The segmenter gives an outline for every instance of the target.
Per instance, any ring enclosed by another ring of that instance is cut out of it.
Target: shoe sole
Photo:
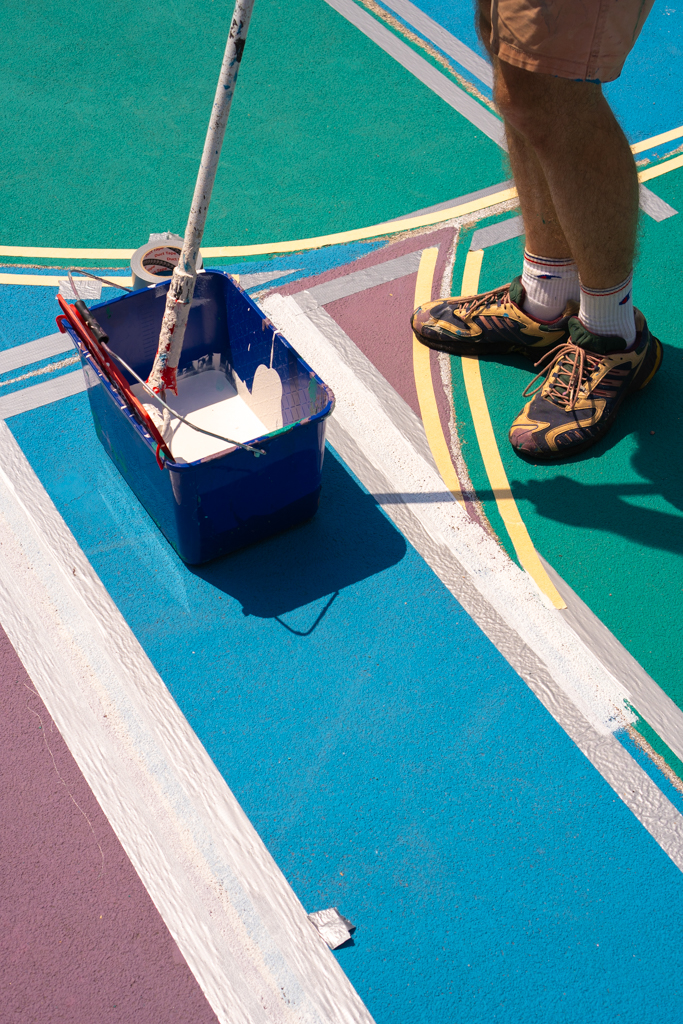
[[[569,459],[581,453],[598,443],[609,433],[623,402],[630,394],[643,389],[648,385],[660,368],[663,358],[663,347],[659,339],[652,336],[656,346],[655,365],[642,384],[636,384],[628,391],[622,397],[615,406],[605,423],[604,430],[600,435],[572,448],[571,452],[545,453],[528,453],[522,449],[512,448],[516,455],[526,461],[532,463],[540,461],[549,462]]]
[[[532,362],[536,362],[540,357],[561,342],[550,343],[546,346],[535,348],[527,348],[523,346],[503,343],[490,345],[474,342],[443,342],[425,338],[413,329],[414,335],[421,344],[433,350],[452,355],[464,355],[481,357],[490,355],[521,354]]]

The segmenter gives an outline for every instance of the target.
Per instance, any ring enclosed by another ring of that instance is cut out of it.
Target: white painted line
[[[432,453],[421,421],[405,401],[386,380],[374,365],[322,306],[308,311],[307,317],[320,331],[332,345],[346,365],[364,385],[370,389],[384,412],[413,447],[420,457],[424,460],[437,472]],[[438,494],[431,497],[440,500],[455,500],[442,482]],[[294,294],[295,301],[299,297]]]
[[[333,279],[297,293],[296,301],[303,310],[310,310],[328,303],[363,291],[381,284],[386,283],[417,272],[420,262],[421,250],[416,251]]]
[[[409,0],[383,0],[385,6],[407,22],[445,53],[454,58],[459,64],[492,89],[493,85],[493,70],[490,63],[450,33]]]
[[[501,183],[478,190],[450,200],[427,207],[406,215],[392,219],[385,223],[391,223],[408,218],[418,217],[445,210],[491,195],[514,188],[514,179],[510,179]],[[468,220],[491,216],[492,207],[469,216]],[[517,206],[520,202],[515,198],[514,202]]]
[[[519,236],[524,235],[524,224],[521,215],[503,220],[487,227],[479,229],[473,233],[470,245],[471,251],[487,248]]]
[[[373,1024],[370,1016],[170,694],[41,485],[6,424],[0,422],[0,621],[141,879],[222,1024]]]
[[[69,351],[74,351],[69,335],[57,332],[48,336],[0,352],[0,374],[2,374],[49,357]]]
[[[448,78],[380,23],[350,0],[325,0],[329,5],[399,63],[407,70],[503,149],[507,149],[502,121]]]
[[[74,395],[86,390],[86,384],[82,370],[78,369],[35,385],[18,390],[0,398],[0,419],[4,420],[11,417]]]
[[[675,215],[679,212],[641,183],[639,186],[639,202],[640,208],[658,223]]]
[[[562,615],[586,644],[609,670],[624,682],[632,696],[634,706],[678,758],[683,761],[683,712],[671,699],[554,569],[539,555],[545,568],[567,605]]]
[[[241,286],[246,290],[279,278],[286,277],[298,272],[296,268],[294,269],[287,269],[239,275],[239,281]]]
[[[16,274],[0,273],[0,284],[12,285],[31,286],[59,287],[61,279],[57,276],[43,275]],[[114,282],[114,286],[120,285],[124,287],[131,287],[132,279],[129,275],[128,277],[111,277],[107,280]],[[39,256],[48,256],[52,253],[48,250],[37,249],[34,253]],[[56,250],[55,254],[60,255],[64,253],[68,256],[75,254],[71,250]],[[30,256],[31,252],[27,249],[19,249],[17,255]],[[108,250],[92,250],[99,255]],[[119,259],[122,250],[115,250]]]
[[[335,391],[336,407],[328,428],[328,439],[430,566],[674,862],[683,870],[683,818],[611,733],[634,719],[626,702],[636,703],[627,687],[606,668],[555,609],[549,607],[529,576],[521,571],[454,500],[437,500],[444,489],[440,477],[405,438],[371,392],[294,300],[276,293],[267,297],[262,305],[271,319],[306,360]],[[424,496],[438,496],[436,500],[423,501]]]

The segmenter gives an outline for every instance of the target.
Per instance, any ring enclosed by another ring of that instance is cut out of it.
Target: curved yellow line
[[[443,210],[390,222],[384,222],[359,229],[334,233],[322,236],[281,242],[242,246],[202,247],[202,255],[206,258],[277,254],[320,248],[328,245],[345,243],[377,237],[441,223],[458,216],[488,208],[516,197],[518,193],[514,187]],[[129,249],[54,248],[36,247],[0,246],[0,255],[19,257],[46,257],[72,259],[129,259],[135,250]]]
[[[223,246],[202,248],[203,257],[231,257],[285,253],[320,248],[324,246],[362,240],[441,223],[456,217],[487,208],[517,197],[517,189],[511,188],[437,212],[374,225],[368,227],[316,237],[283,242],[241,246]],[[37,246],[0,246],[0,256],[99,260],[104,259],[129,260],[135,249],[95,248],[66,248]],[[632,153],[642,152],[658,144],[683,136],[683,126],[650,138],[631,147]],[[639,178],[641,182],[666,173],[679,167],[683,158],[677,158],[639,172]]]
[[[464,508],[465,504],[446,440],[444,436],[435,396],[431,371],[430,349],[423,345],[413,335],[413,360],[414,376],[422,420],[429,445],[438,470],[448,489]],[[429,248],[422,251],[416,282],[414,305],[417,307],[431,300],[434,273],[439,248]]]
[[[550,600],[555,608],[564,609],[566,605],[544,569],[514,500],[498,448],[484,392],[478,358],[462,356],[463,375],[474,426],[485,469],[501,516],[521,565],[534,580],[539,588]],[[484,250],[468,253],[463,276],[461,295],[476,294]]]
[[[291,242],[267,242],[262,245],[250,246],[208,246],[201,251],[205,257],[228,256],[266,256],[281,253],[291,253],[309,249],[321,249],[325,246],[342,245],[347,242],[360,242],[365,239],[374,239],[383,234],[394,234],[400,231],[410,231],[417,227],[425,227],[491,207],[517,197],[517,188],[504,188],[498,193],[432,213],[425,213],[418,217],[405,217],[401,220],[393,220],[345,231],[336,231],[332,234],[324,234],[312,239],[296,239]],[[0,246],[0,256],[38,257],[57,259],[130,259],[135,249],[66,249],[47,246]],[[656,145],[683,136],[683,126],[645,139],[631,146],[632,153],[642,153]],[[638,181],[648,181],[683,166],[683,156],[648,168],[638,174]]]
[[[48,286],[58,287],[60,280],[65,280],[66,274],[66,267],[64,272],[61,276],[39,275],[0,274],[0,284],[17,285]],[[107,280],[119,285],[126,287],[132,287],[132,278],[128,276],[126,277],[108,277]]]

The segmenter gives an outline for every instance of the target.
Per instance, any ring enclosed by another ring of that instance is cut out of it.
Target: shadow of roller
[[[312,627],[301,631],[281,623],[289,631],[301,636],[310,635],[336,601],[337,593],[398,563],[405,555],[407,548],[405,540],[383,513],[372,496],[363,491],[329,447],[325,455],[320,508],[315,517],[306,524],[228,557],[202,566],[186,567],[214,587],[239,601],[245,614],[263,618],[274,618],[327,597],[326,606],[314,610]]]

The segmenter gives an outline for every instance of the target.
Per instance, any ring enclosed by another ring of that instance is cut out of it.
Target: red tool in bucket
[[[60,330],[68,331],[81,358],[95,430],[102,445],[136,496],[182,559],[196,565],[304,523],[316,513],[321,492],[326,420],[334,408],[334,395],[233,278],[224,270],[205,270],[197,276],[198,254],[253,1],[239,0],[235,8],[182,250],[171,279],[89,307],[80,299],[70,306],[61,298]],[[77,286],[70,273],[71,287],[78,297]]]
[[[170,412],[177,416],[164,402],[167,388],[177,395],[177,371],[196,282],[199,253],[229,114],[253,8],[254,0],[237,0],[228,36],[181,253],[168,290],[156,357],[146,387],[165,408],[166,416]],[[126,401],[157,443],[157,461],[161,452],[170,460],[171,454],[163,437],[163,424],[154,422],[148,409],[136,397],[114,361],[118,361],[125,370],[137,376],[108,346],[109,338],[81,298],[71,306],[58,294],[58,300],[64,316],[108,379]],[[70,270],[69,277],[75,295],[76,289]],[[60,329],[64,326],[58,317]]]

